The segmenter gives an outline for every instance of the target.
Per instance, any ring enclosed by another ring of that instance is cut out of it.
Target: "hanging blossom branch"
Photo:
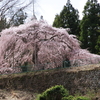
[[[14,27],[4,30],[0,33],[1,34],[0,41],[0,69],[2,73],[2,67],[11,68],[8,72],[13,73],[14,71],[13,67],[15,67],[17,72],[21,71],[21,69],[16,69],[19,68],[18,66],[26,65],[25,66],[31,65],[32,69],[34,70],[43,69],[47,69],[59,67],[62,67],[63,61],[67,60],[70,61],[71,66],[76,65],[80,65],[80,66],[85,64],[96,63],[100,62],[100,56],[98,55],[92,54],[90,53],[86,50],[80,48],[80,43],[74,35],[69,35],[65,28],[63,29],[55,28],[49,25],[45,22],[37,21],[35,20],[31,22],[23,25],[17,26],[19,27]],[[94,59],[89,59],[89,58],[93,58]]]

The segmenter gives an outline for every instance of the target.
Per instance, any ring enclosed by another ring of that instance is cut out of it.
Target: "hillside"
[[[7,98],[4,99],[2,100],[9,100],[9,99],[5,99],[8,98],[9,96],[11,100],[15,100],[13,99],[11,99],[12,98],[14,94],[19,96],[21,98],[17,100],[29,100],[27,99],[25,99],[27,94],[29,98],[31,98],[36,95],[34,94],[36,93],[40,93],[47,89],[48,88],[55,85],[62,85],[67,89],[73,94],[78,91],[81,93],[85,93],[89,90],[93,90],[98,91],[100,88],[100,64],[96,64],[98,65],[91,65],[78,67],[64,68],[56,69],[41,71],[31,72],[23,73],[8,75],[1,75],[0,78],[0,91],[4,91],[0,94],[0,96],[5,95],[5,96]],[[14,97],[15,99],[16,97],[16,96]],[[32,99],[29,99],[30,100]]]

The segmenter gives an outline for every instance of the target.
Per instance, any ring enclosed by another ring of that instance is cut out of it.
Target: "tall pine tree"
[[[63,9],[58,16],[58,13],[55,17],[55,19],[53,23],[53,26],[56,27],[70,28],[70,32],[68,33],[73,34],[79,36],[79,19],[78,10],[75,9],[70,2],[70,0],[68,0],[66,4],[63,8]]]
[[[84,8],[83,14],[83,18],[80,25],[81,30],[80,39],[82,43],[82,48],[87,48],[91,51],[90,52],[94,53],[98,53],[96,49],[96,45],[98,38],[99,34],[100,36],[100,31],[98,31],[100,28],[100,4],[96,1],[98,0],[88,0]]]

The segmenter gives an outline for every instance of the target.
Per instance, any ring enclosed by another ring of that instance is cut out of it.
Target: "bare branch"
[[[10,20],[9,23],[12,19],[13,21],[14,16],[21,10],[19,9],[23,10],[29,6],[32,2],[32,1],[27,4],[23,6],[20,5],[23,5],[24,1],[22,2],[21,2],[18,0],[7,0],[3,2],[2,0],[2,4],[3,3],[0,8],[0,16],[1,18],[5,16],[8,18],[9,17],[10,17]],[[11,14],[11,10],[15,13],[13,15],[9,14],[10,12]],[[17,6],[18,6],[18,7],[17,8]],[[10,15],[11,16],[9,16],[9,15]]]

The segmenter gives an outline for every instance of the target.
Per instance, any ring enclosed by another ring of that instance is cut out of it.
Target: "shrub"
[[[55,85],[57,86],[54,86],[48,89],[40,95],[39,94],[38,100],[60,100],[64,97],[66,97],[70,94],[69,93],[64,87],[60,85]]]
[[[48,89],[41,94],[39,95],[38,96],[37,100],[90,100],[92,99],[82,96],[77,96],[73,97],[73,96],[68,94],[70,93],[61,85],[58,85],[54,86]]]
[[[64,97],[60,100],[73,100],[73,96],[69,95],[71,96],[65,97]]]

